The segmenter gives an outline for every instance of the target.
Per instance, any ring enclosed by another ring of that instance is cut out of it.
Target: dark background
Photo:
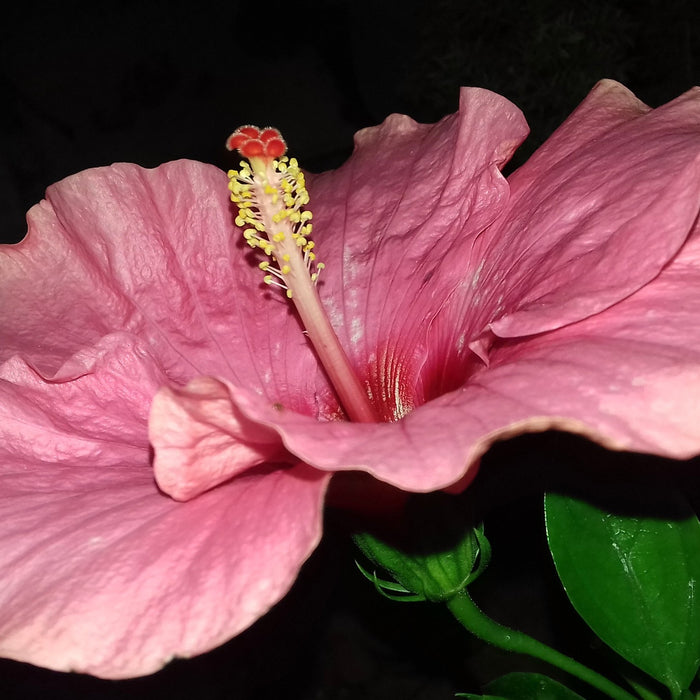
[[[508,97],[524,110],[534,132],[517,157],[519,163],[576,106],[596,81],[604,76],[622,81],[653,107],[700,83],[700,4],[694,0],[590,2],[455,0],[384,2],[377,0],[244,4],[233,1],[205,3],[158,2],[15,4],[0,19],[0,241],[15,242],[25,234],[24,214],[51,183],[81,169],[127,160],[149,167],[181,157],[213,162],[226,170],[232,163],[223,141],[236,126],[248,123],[279,126],[303,167],[316,171],[338,166],[349,155],[355,130],[378,123],[390,112],[404,112],[421,121],[435,121],[456,108],[459,85],[485,86]],[[0,696],[15,698],[203,698],[332,700],[449,698],[507,670],[538,667],[476,646],[439,607],[384,602],[356,573],[344,521],[331,513],[324,542],[285,601],[248,631],[220,649],[194,660],[178,661],[152,677],[118,682],[60,674],[9,661],[0,661]],[[495,449],[485,461],[477,488],[483,489],[488,531],[495,548],[493,565],[477,586],[475,597],[502,620],[585,655],[591,651],[585,634],[583,648],[575,648],[577,621],[558,593],[545,548],[541,522],[541,490],[550,480],[605,464],[607,473],[635,476],[640,469],[685,477],[688,465],[614,455],[572,438],[553,435],[517,439]]]
[[[420,121],[435,121],[456,109],[459,85],[483,86],[503,94],[523,109],[534,132],[524,151],[528,152],[562,121],[600,77],[620,79],[653,107],[700,83],[700,4],[695,0],[577,0],[464,0],[388,0],[344,0],[244,3],[235,1],[194,3],[126,0],[118,3],[68,2],[48,4],[14,3],[0,16],[0,230],[5,240],[17,240],[25,234],[24,214],[52,182],[87,167],[128,160],[149,167],[184,156],[229,167],[232,159],[222,146],[226,137],[237,126],[248,123],[279,126],[302,166],[315,171],[337,166],[349,155],[355,130],[381,121],[391,112],[405,112]]]

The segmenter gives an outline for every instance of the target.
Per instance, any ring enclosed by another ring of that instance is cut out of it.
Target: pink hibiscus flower
[[[382,422],[348,422],[284,295],[266,287],[236,225],[224,173],[202,163],[179,161],[149,171],[127,163],[83,172],[54,185],[28,215],[29,234],[20,244],[0,249],[1,316],[0,371],[0,654],[34,664],[116,678],[152,673],[174,656],[194,656],[223,642],[250,625],[284,595],[319,539],[325,489],[333,472],[360,470],[407,491],[431,491],[471,480],[480,457],[497,438],[554,427],[583,434],[609,447],[685,458],[700,452],[700,91],[693,91],[652,111],[617,83],[601,82],[559,130],[507,181],[499,171],[528,132],[522,114],[505,99],[483,90],[464,89],[459,113],[427,126],[395,114],[378,127],[359,132],[351,159],[336,171],[308,177],[316,248],[325,265],[318,290],[349,360]]]

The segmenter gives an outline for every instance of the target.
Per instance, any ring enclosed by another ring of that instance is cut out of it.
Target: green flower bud
[[[455,596],[477,577],[486,567],[490,554],[490,548],[480,526],[476,526],[462,499],[439,492],[411,497],[407,507],[405,526],[400,536],[382,538],[367,532],[356,534],[353,539],[368,559],[390,573],[396,583],[381,580],[360,567],[366,577],[373,581],[382,592],[391,591],[402,595],[389,597],[402,600],[442,602]]]

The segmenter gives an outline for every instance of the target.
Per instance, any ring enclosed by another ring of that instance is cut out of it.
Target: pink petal
[[[700,289],[700,226],[696,226],[694,236],[677,257],[652,283],[603,313],[552,333],[509,344],[494,353],[492,367],[479,378],[491,393],[498,395],[507,388],[533,415],[554,416],[554,425],[585,434],[607,447],[645,452],[682,459],[694,456],[700,451],[700,344],[700,300],[694,290]]]
[[[682,246],[700,210],[700,89],[694,89],[663,107],[650,111],[620,85],[605,82],[597,87],[541,152],[510,177],[511,195],[508,214],[483,236],[475,250],[475,260],[481,261],[478,295],[489,309],[492,331],[502,337],[517,337],[549,330],[581,319],[605,309],[651,281]]]
[[[191,656],[215,647],[247,627],[284,596],[320,537],[322,504],[328,476],[301,464],[294,466],[268,464],[183,505],[160,493],[153,479],[146,426],[152,396],[167,379],[145,343],[129,333],[113,333],[68,360],[48,379],[17,356],[0,365],[0,570],[4,584],[0,589],[0,655],[61,670],[74,670],[114,679],[154,672],[174,656]]]
[[[506,99],[483,89],[462,89],[459,112],[433,125],[418,124],[407,117],[393,114],[380,126],[357,133],[356,149],[349,161],[338,170],[308,179],[318,255],[326,264],[319,293],[343,344],[361,375],[367,377],[377,391],[386,382],[408,385],[415,383],[414,369],[425,355],[425,338],[431,322],[448,296],[463,283],[475,238],[500,215],[508,203],[508,185],[499,171],[528,132],[522,113]]]
[[[275,432],[245,418],[231,401],[227,388],[220,382],[211,378],[202,377],[193,380],[183,389],[163,388],[153,400],[149,425],[150,442],[155,451],[154,471],[159,487],[166,493],[177,500],[188,500],[252,467],[271,461],[278,461],[286,456],[279,438]]]
[[[556,331],[495,346],[491,356],[491,365],[474,374],[463,387],[425,404],[397,423],[376,424],[322,423],[294,414],[273,415],[273,410],[246,396],[233,396],[243,412],[278,430],[289,450],[314,467],[336,471],[358,469],[405,490],[428,491],[443,488],[474,472],[479,458],[494,441],[525,432],[558,428],[582,434],[610,448],[640,451],[681,459],[700,452],[700,407],[696,399],[700,391],[700,299],[687,291],[700,288],[700,232],[698,228],[677,259],[655,280],[634,295],[598,315]]]
[[[513,189],[508,211],[478,239],[472,252],[473,267],[461,288],[447,300],[431,327],[432,340],[422,373],[429,384],[443,391],[453,389],[479,365],[475,355],[483,362],[489,362],[489,350],[495,336],[514,337],[550,330],[603,310],[649,282],[676,253],[685,240],[700,209],[700,90],[691,91],[668,105],[653,111],[639,102],[625,87],[611,81],[603,81],[531,159],[508,179]],[[434,390],[423,394],[428,400],[438,394]]]
[[[21,358],[15,357],[0,365],[0,452],[4,469],[20,463],[29,470],[39,463],[98,467],[108,467],[137,457],[142,459],[149,449],[145,427],[152,395],[165,378],[140,340],[124,333],[116,333],[104,338],[101,342],[73,357],[51,378],[45,378]]]
[[[529,158],[520,175],[545,171],[548,166],[573,156],[584,142],[599,139],[614,129],[651,111],[650,107],[642,102],[625,86],[613,80],[603,79],[597,83],[585,98],[568,117]]]
[[[358,372],[383,399],[384,419],[398,419],[421,403],[458,386],[474,369],[476,355],[486,362],[493,334],[508,337],[550,330],[601,311],[648,283],[682,246],[700,207],[699,92],[693,91],[658,110],[650,110],[621,85],[604,80],[526,166],[513,174],[511,196],[497,170],[524,132],[520,116],[510,104],[484,91],[463,91],[460,113],[428,127],[398,116],[359,135],[357,151],[343,168],[310,181],[318,250],[329,267],[320,295]]]
[[[19,245],[0,248],[0,273],[3,283],[0,311],[2,319],[0,359],[19,353],[48,377],[70,356],[112,332],[126,331],[140,337],[158,358],[170,379],[182,384],[201,373],[225,376],[243,386],[274,387],[274,396],[304,412],[317,412],[314,393],[331,393],[295,317],[283,299],[270,297],[259,270],[247,259],[240,230],[234,227],[225,174],[210,165],[180,160],[149,171],[127,163],[82,172],[50,187],[46,199],[28,213],[29,234]]]
[[[0,570],[4,573],[0,594],[0,655],[60,670],[84,672],[107,678],[124,678],[154,672],[175,656],[189,657],[211,649],[245,629],[285,595],[320,536],[322,503],[327,477],[303,465],[245,476],[184,504],[157,493],[144,453],[141,462],[126,463],[109,468],[37,465],[30,471],[5,469],[0,477]]]
[[[477,459],[494,440],[523,431],[562,427],[585,432],[602,442],[673,455],[671,442],[644,443],[629,436],[612,438],[612,428],[595,422],[592,408],[581,401],[581,412],[591,424],[582,420],[577,412],[579,396],[572,392],[564,409],[553,407],[547,410],[530,397],[518,372],[527,377],[528,387],[542,401],[555,391],[543,390],[544,381],[539,375],[526,373],[528,347],[537,348],[538,339],[522,340],[520,362],[512,367],[502,360],[510,345],[495,345],[490,369],[476,361],[456,367],[445,339],[467,348],[472,321],[469,317],[455,331],[416,311],[420,309],[461,309],[470,301],[476,306],[474,293],[490,293],[488,285],[482,290],[478,269],[461,287],[451,288],[439,274],[417,290],[409,274],[410,264],[400,265],[402,251],[422,251],[413,258],[438,267],[443,263],[429,229],[415,228],[403,238],[386,211],[382,213],[390,222],[375,236],[369,223],[357,227],[355,217],[347,217],[348,210],[362,214],[362,208],[352,204],[365,191],[358,174],[375,172],[368,165],[360,172],[358,164],[363,156],[361,137],[359,151],[339,173],[322,177],[323,211],[333,213],[332,205],[348,219],[338,222],[337,232],[344,232],[345,259],[350,277],[364,269],[371,271],[366,289],[359,280],[341,296],[331,296],[332,317],[344,330],[357,357],[364,346],[371,366],[375,363],[382,400],[400,405],[404,397],[393,397],[407,386],[419,397],[417,369],[444,361],[447,373],[459,369],[463,388],[432,399],[393,424],[359,425],[320,422],[285,405],[274,407],[269,398],[228,382],[230,398],[243,415],[278,432],[288,450],[298,458],[318,468],[332,471],[361,470],[406,490],[427,491],[448,486],[473,470]],[[690,94],[665,110],[650,112],[620,86],[602,85],[564,128],[549,149],[550,157],[569,155],[576,139],[590,120],[594,141],[570,156],[574,160],[601,159],[610,166],[618,192],[627,194],[617,208],[634,223],[640,223],[634,211],[641,196],[630,183],[628,175],[615,168],[598,144],[609,138],[622,144],[616,154],[626,154],[631,161],[650,150],[660,163],[657,169],[643,158],[639,164],[640,192],[650,197],[658,189],[657,202],[664,203],[672,245],[663,238],[660,251],[649,244],[642,252],[652,261],[645,268],[657,271],[687,237],[699,205],[697,177],[689,178],[697,166],[698,138],[690,119],[695,114],[697,100]],[[610,212],[610,201],[601,193],[601,211],[613,222],[612,233],[602,225],[596,202],[586,194],[590,177],[583,171],[580,196],[594,204],[585,218],[575,206],[572,217],[563,200],[555,210],[547,209],[550,229],[558,220],[564,232],[573,220],[571,240],[591,235],[607,255],[613,252],[606,244],[606,234],[621,243],[626,235],[634,243],[638,230]],[[435,127],[417,127],[398,118],[367,134],[398,148],[399,155],[416,153],[425,138],[436,137],[430,148],[439,152],[442,143],[450,144],[449,152],[456,152],[453,122],[445,120]],[[531,240],[541,216],[519,198],[516,203],[523,209],[522,221],[511,211],[507,223],[528,232],[526,223],[533,219],[529,250],[536,264],[545,264]],[[612,260],[619,266],[622,260],[632,260],[637,267],[616,286],[616,295],[645,266],[635,258],[636,248],[628,247]],[[400,280],[401,295],[382,294],[374,269]],[[388,200],[400,214],[404,197],[412,193],[411,187],[390,186]],[[472,106],[485,120],[491,106],[480,92]],[[541,191],[555,187],[561,174],[542,174]],[[353,326],[352,317],[360,307],[367,315],[367,326]],[[648,238],[653,217],[647,207],[640,230]],[[594,249],[586,262],[571,261],[573,275],[597,258]],[[577,193],[576,174],[567,166],[565,173],[571,193]],[[449,240],[460,227],[440,229],[444,220],[437,216],[436,227]],[[497,172],[487,167],[478,172],[489,172],[495,193],[501,187]],[[632,377],[621,384],[620,395],[633,394]],[[355,240],[370,231],[365,251],[355,247]],[[321,296],[333,295],[337,279],[331,277]],[[450,279],[455,267],[452,259],[440,269]],[[687,179],[677,177],[675,165],[685,162]],[[406,165],[393,177],[410,179],[411,168]],[[381,190],[373,190],[377,204],[375,211],[382,212]],[[475,118],[467,107],[459,117],[468,123]],[[442,189],[460,188],[460,182],[441,182]],[[505,376],[509,377],[495,392],[489,385]],[[556,261],[559,250],[554,243],[546,250]],[[659,418],[660,432],[670,431],[669,422]],[[661,151],[664,143],[674,157],[673,164]],[[379,173],[385,158],[381,150],[376,155]],[[514,289],[523,291],[521,280],[513,276]],[[343,305],[343,315],[333,306],[338,298]],[[643,136],[648,133],[657,133],[649,145]],[[495,226],[475,240],[487,240]],[[423,351],[438,349],[427,361]],[[576,351],[569,349],[571,363],[577,361]],[[489,200],[491,206],[498,208],[498,195]],[[352,190],[341,189],[346,180],[353,184]],[[466,179],[463,194],[475,183]],[[697,446],[697,434],[692,434],[689,444]],[[640,363],[644,364],[647,351],[642,347]],[[378,343],[374,348],[369,341],[372,332]],[[647,280],[635,279],[634,290]],[[573,308],[561,297],[561,308]],[[604,337],[595,341],[601,348],[607,341]],[[537,364],[540,374],[552,372]],[[494,154],[494,138],[487,151]],[[395,271],[381,267],[393,263]],[[607,298],[601,293],[594,303]],[[684,443],[683,453],[688,454],[688,443]],[[496,252],[509,250],[503,244]],[[351,202],[345,209],[343,197]],[[427,239],[418,234],[425,229]]]

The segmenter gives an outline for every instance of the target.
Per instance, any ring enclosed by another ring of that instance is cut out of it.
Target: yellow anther
[[[304,175],[299,168],[297,160],[284,156],[278,159],[269,159],[253,156],[250,163],[242,161],[238,170],[232,169],[228,171],[231,200],[237,205],[235,224],[244,229],[243,236],[250,247],[260,251],[268,258],[257,265],[265,274],[264,283],[285,288],[288,297],[292,297],[291,280],[302,280],[298,275],[307,274],[311,283],[317,279],[319,267],[315,263],[315,256],[311,251],[315,244],[308,239],[311,229],[312,212],[302,209],[309,201]]]
[[[227,141],[228,150],[236,150],[250,162],[241,162],[240,169],[228,171],[230,198],[236,206],[235,223],[244,230],[243,235],[249,245],[265,254],[268,259],[259,261],[258,266],[263,273],[264,283],[284,290],[287,298],[292,299],[307,334],[349,419],[364,422],[372,422],[380,419],[370,402],[366,387],[355,374],[322,307],[316,286],[323,264],[316,262],[313,242],[309,240],[312,214],[304,209],[310,198],[297,159],[285,157],[286,145],[280,133],[271,127],[261,129],[249,125],[236,130]]]

